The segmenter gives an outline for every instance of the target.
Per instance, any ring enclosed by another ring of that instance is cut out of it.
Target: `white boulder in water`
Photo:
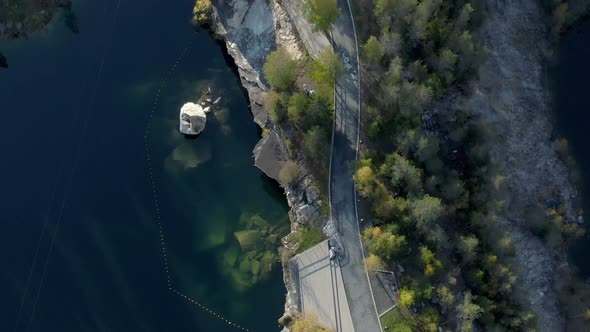
[[[206,115],[204,110],[201,105],[189,102],[183,105],[180,111],[180,132],[187,135],[197,135],[204,129],[206,122]]]

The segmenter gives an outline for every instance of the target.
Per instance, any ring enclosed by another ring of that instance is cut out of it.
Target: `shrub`
[[[322,327],[319,324],[317,317],[312,315],[300,315],[294,319],[290,326],[290,330],[293,332],[329,332],[329,330]]]
[[[274,88],[281,90],[286,90],[292,85],[296,78],[297,62],[291,58],[287,51],[283,48],[279,48],[269,54],[263,67],[263,70],[265,77]]]
[[[299,168],[297,164],[293,161],[291,160],[287,160],[282,166],[279,173],[279,180],[284,184],[288,185],[293,183],[298,178],[299,174]]]
[[[300,253],[318,244],[326,239],[325,235],[319,230],[310,226],[302,226],[294,233],[296,245],[296,253]]]

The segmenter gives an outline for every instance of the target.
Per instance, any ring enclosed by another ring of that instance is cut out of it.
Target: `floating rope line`
[[[222,321],[228,325],[244,331],[250,332],[252,331],[226,318],[206,305],[185,294],[174,287],[171,281],[171,277],[169,268],[164,228],[160,212],[158,192],[156,186],[152,164],[149,139],[150,135],[153,116],[158,107],[162,89],[166,87],[170,78],[175,71],[177,66],[192,45],[193,40],[190,40],[180,54],[173,65],[171,66],[156,93],[153,105],[151,109],[146,127],[144,138],[146,157],[148,166],[149,180],[152,190],[154,207],[155,221],[159,229],[160,241],[160,247],[164,268],[166,275],[168,289],[176,295],[186,300],[200,309],[206,312],[212,316]]]

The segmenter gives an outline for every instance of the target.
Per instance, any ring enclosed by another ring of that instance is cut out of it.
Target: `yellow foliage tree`
[[[415,293],[412,289],[402,288],[399,293],[399,305],[404,308],[407,308],[411,306],[415,303]]]
[[[368,271],[370,272],[374,272],[378,270],[383,270],[384,268],[384,264],[382,260],[377,256],[373,254],[369,254],[369,255],[365,260],[365,265]]]
[[[293,332],[329,332],[331,331],[320,326],[317,317],[314,315],[301,315],[296,317],[290,326],[290,330]]]

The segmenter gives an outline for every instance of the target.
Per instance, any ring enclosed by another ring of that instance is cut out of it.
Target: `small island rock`
[[[206,122],[206,115],[204,110],[201,105],[189,102],[183,105],[180,111],[180,132],[187,135],[197,135],[204,129]]]

